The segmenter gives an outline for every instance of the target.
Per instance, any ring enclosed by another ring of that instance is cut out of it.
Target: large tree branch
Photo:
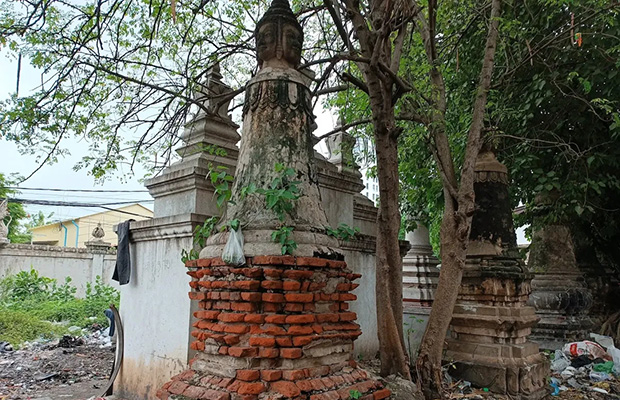
[[[492,4],[490,22],[485,48],[483,62],[480,74],[478,89],[473,108],[472,121],[470,126],[461,176],[460,195],[465,196],[469,194],[473,190],[474,168],[481,144],[481,134],[484,123],[484,118],[487,102],[487,96],[491,83],[498,37],[499,22],[501,11],[501,0],[493,0]]]

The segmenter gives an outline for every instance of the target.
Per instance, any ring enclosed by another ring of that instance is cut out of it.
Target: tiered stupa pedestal
[[[239,268],[228,266],[219,258],[203,259],[188,262],[188,274],[192,277],[190,298],[198,303],[191,347],[198,351],[190,369],[175,377],[161,389],[159,398],[235,400],[287,398],[321,400],[349,398],[352,393],[361,393],[364,399],[384,399],[391,393],[351,360],[353,342],[361,333],[354,313],[348,311],[348,303],[357,297],[349,292],[358,286],[351,282],[360,277],[348,269],[345,262],[312,257],[272,256],[247,257],[247,264]]]
[[[444,360],[454,364],[454,369],[450,368],[450,374],[460,379],[469,380],[475,387],[485,387],[494,392],[522,399],[538,399],[546,396],[548,362],[535,343],[529,341],[528,336],[537,321],[534,309],[527,305],[532,275],[528,273],[518,254],[508,193],[508,181],[506,168],[496,160],[492,152],[482,151],[477,161],[475,182],[476,208],[473,218],[467,261],[457,302],[450,327],[451,334]]]
[[[419,223],[414,232],[408,232],[406,238],[411,246],[409,250],[403,259],[403,297],[405,313],[415,315],[429,315],[439,278],[439,261],[434,254],[430,242],[428,229]]]

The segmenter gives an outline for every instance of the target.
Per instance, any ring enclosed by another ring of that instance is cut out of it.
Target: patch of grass
[[[58,285],[56,280],[40,276],[36,270],[32,269],[5,278],[0,281],[0,340],[7,341],[16,347],[25,341],[29,341],[40,337],[49,338],[65,333],[68,326],[90,327],[94,322],[105,328],[109,323],[103,312],[112,304],[118,305],[120,301],[120,295],[118,291],[102,282],[98,275],[94,284],[87,283],[86,298],[80,299],[75,297],[76,290],[71,284],[71,279],[67,278],[63,285]],[[62,325],[52,323],[62,323]]]
[[[7,341],[15,347],[19,347],[24,342],[34,340],[40,338],[54,338],[66,332],[66,328],[61,326],[55,325],[50,322],[41,320],[39,318],[22,311],[16,311],[8,309],[0,309],[0,341]]]

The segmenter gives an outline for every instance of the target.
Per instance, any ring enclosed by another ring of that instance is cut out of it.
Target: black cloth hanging
[[[119,282],[120,286],[129,283],[131,272],[130,249],[129,237],[130,229],[129,231],[130,223],[135,220],[131,219],[117,225],[117,231],[118,241],[116,263],[112,279]]]

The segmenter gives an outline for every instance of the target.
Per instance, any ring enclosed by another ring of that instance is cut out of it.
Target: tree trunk
[[[454,306],[456,302],[462,277],[466,251],[466,243],[467,237],[463,238],[459,232],[462,224],[453,205],[452,198],[446,193],[446,207],[441,226],[441,268],[440,277],[427,327],[422,341],[416,365],[419,383],[426,399],[436,399],[441,397],[441,384],[443,380],[441,372],[441,366],[445,336],[450,323]]]
[[[431,77],[436,95],[433,134],[435,145],[434,152],[441,175],[444,189],[445,207],[441,227],[441,268],[440,277],[426,331],[421,344],[418,358],[416,364],[419,384],[427,400],[435,399],[442,396],[442,376],[441,365],[446,333],[452,318],[453,310],[457,300],[467,253],[467,248],[475,202],[474,191],[474,168],[481,145],[481,137],[487,100],[487,96],[491,81],[498,36],[499,18],[501,10],[501,0],[492,0],[491,15],[477,93],[474,103],[471,125],[468,134],[460,181],[456,184],[456,175],[445,129],[445,88],[440,71],[435,68],[431,68]],[[433,29],[435,13],[431,10],[428,17],[433,19],[432,24],[420,23],[429,61],[433,65],[436,58],[434,47],[435,34]]]
[[[377,161],[377,170],[380,193],[376,250],[376,299],[378,334],[380,345],[381,375],[399,374],[406,379],[410,379],[410,371],[406,353],[403,331],[402,278],[402,262],[398,237],[400,224],[400,214],[398,204],[398,189],[399,185],[398,174],[398,167],[397,136],[386,131],[386,127],[375,127],[375,141]]]

